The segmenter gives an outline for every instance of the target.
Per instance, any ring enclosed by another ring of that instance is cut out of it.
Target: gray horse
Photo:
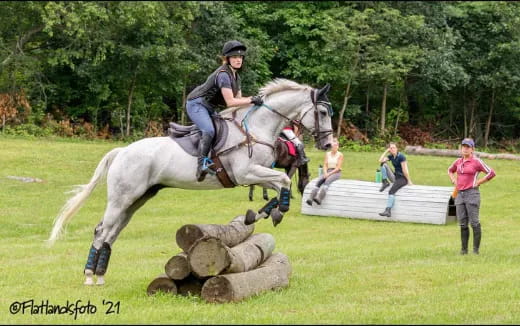
[[[84,271],[87,285],[93,284],[93,275],[97,275],[97,284],[105,284],[104,275],[107,269],[112,247],[121,231],[128,223],[135,212],[161,189],[166,187],[197,190],[216,189],[224,187],[216,175],[209,174],[201,183],[196,180],[197,158],[187,153],[178,143],[169,137],[154,137],[140,140],[123,147],[113,149],[102,158],[88,184],[77,186],[74,196],[67,201],[56,218],[48,242],[52,245],[59,237],[63,228],[81,207],[101,180],[106,176],[107,188],[107,205],[103,218],[95,228],[93,241]],[[280,222],[284,214],[289,208],[289,191],[291,180],[285,173],[270,168],[274,160],[273,146],[282,129],[290,121],[296,119],[302,122],[304,128],[313,134],[318,148],[324,150],[329,148],[332,140],[331,109],[327,96],[329,84],[320,90],[285,79],[275,79],[264,86],[259,93],[265,102],[261,107],[253,106],[246,108],[229,108],[220,113],[228,125],[228,133],[223,147],[227,148],[219,158],[233,185],[246,185],[257,184],[276,191],[280,197],[271,199],[270,206],[257,213],[252,210],[247,211],[246,223],[253,223],[262,218],[272,217],[274,226]],[[244,142],[244,137],[250,141]]]

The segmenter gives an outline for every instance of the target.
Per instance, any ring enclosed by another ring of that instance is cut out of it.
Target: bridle
[[[316,143],[321,147],[321,140],[333,133],[333,129],[329,129],[321,130],[319,120],[319,113],[318,104],[325,105],[331,118],[333,113],[331,103],[326,101],[317,101],[318,93],[317,89],[312,89],[310,94],[312,103],[312,107],[305,111],[299,120],[299,125],[309,132],[314,138]],[[274,150],[274,146],[265,142],[257,140],[251,135],[247,124],[248,116],[257,109],[264,107],[288,121],[294,124],[294,121],[285,115],[267,105],[264,103],[259,106],[255,105],[250,108],[240,123],[236,119],[236,111],[233,111],[233,118],[230,119],[246,137],[246,139],[240,143],[236,145],[219,152],[217,155],[225,154],[226,153],[245,144],[248,148],[248,155],[250,159],[252,156],[252,139],[256,142],[270,147]],[[314,113],[314,132],[301,123],[307,113],[308,113],[312,110]]]
[[[319,113],[318,104],[324,105],[327,109],[330,116],[332,117],[333,113],[331,103],[326,101],[318,101],[317,99],[318,93],[316,89],[312,89],[310,93],[313,106],[306,111],[304,113],[300,119],[302,122],[306,114],[313,110],[314,114],[314,131],[309,131],[311,130],[300,123],[300,125],[310,133],[314,137],[317,144],[320,144],[321,139],[327,137],[333,133],[333,129],[329,129],[321,130],[319,120]]]

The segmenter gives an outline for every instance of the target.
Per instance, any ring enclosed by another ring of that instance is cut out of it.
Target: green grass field
[[[68,226],[65,236],[49,249],[45,246],[54,218],[70,194],[66,194],[74,185],[87,183],[99,161],[106,152],[122,143],[0,138],[0,306],[0,323],[6,324],[520,324],[520,251],[519,236],[520,166],[518,161],[485,160],[497,173],[497,177],[481,187],[481,219],[483,234],[480,255],[459,256],[460,234],[458,224],[436,225],[385,222],[329,217],[305,216],[300,214],[301,196],[296,194],[290,210],[280,225],[274,228],[270,220],[258,221],[255,232],[270,232],[278,242],[275,251],[283,252],[289,257],[293,270],[289,288],[273,291],[233,304],[208,304],[199,298],[166,295],[146,296],[146,288],[151,280],[164,271],[164,265],[169,258],[180,251],[175,242],[175,233],[182,225],[192,223],[226,223],[249,208],[257,209],[264,204],[258,188],[253,202],[247,201],[248,188],[242,187],[213,191],[163,190],[138,211],[115,243],[104,287],[85,287],[83,269],[96,225],[101,219],[106,202],[106,186],[101,184]],[[414,184],[450,186],[446,171],[454,158],[415,156],[408,155],[411,176]],[[29,300],[64,306],[67,302],[84,306],[89,302],[98,309],[94,313],[77,315],[9,312],[14,303]],[[343,151],[345,155],[343,178],[373,181],[379,153],[354,153]],[[315,177],[324,152],[308,149],[311,171]],[[22,176],[44,179],[44,183],[26,183],[5,177]],[[107,315],[108,302],[117,303],[119,311]]]

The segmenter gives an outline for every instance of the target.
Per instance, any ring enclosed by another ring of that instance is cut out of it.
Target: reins
[[[245,139],[241,142],[217,153],[216,157],[227,153],[244,145],[247,145],[248,149],[248,157],[251,158],[253,154],[253,147],[254,143],[258,143],[270,147],[275,153],[275,149],[274,145],[257,139],[250,133],[249,129],[248,120],[251,114],[262,107],[263,107],[276,114],[290,122],[294,121],[278,111],[264,103],[259,106],[255,105],[249,108],[241,122],[238,122],[236,118],[236,111],[232,111],[232,118],[221,117],[221,118],[232,122],[244,135]],[[299,125],[309,132],[315,139],[317,143],[323,138],[331,134],[334,131],[331,129],[320,131],[319,115],[318,104],[326,105],[330,114],[332,110],[329,102],[321,101],[317,101],[318,92],[313,88],[310,93],[313,106],[306,111],[299,120],[302,121],[306,114],[312,110],[314,111],[314,117],[315,131],[313,132],[300,122]]]

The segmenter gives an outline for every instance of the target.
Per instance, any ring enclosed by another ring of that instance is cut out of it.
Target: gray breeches
[[[477,187],[463,191],[459,191],[457,196],[455,199],[456,211],[458,222],[461,227],[469,227],[468,223],[473,227],[477,227],[479,224],[480,193]]]

